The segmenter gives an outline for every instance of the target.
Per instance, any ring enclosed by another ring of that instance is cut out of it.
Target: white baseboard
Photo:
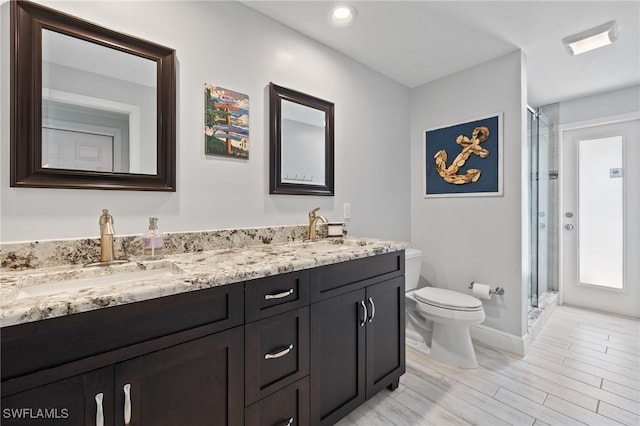
[[[546,323],[549,319],[555,310],[557,306],[557,299],[554,299],[544,310],[542,313],[534,322],[529,328],[528,333],[531,342],[535,339],[542,330]]]
[[[496,329],[481,325],[475,325],[470,328],[471,337],[474,341],[488,347],[512,353],[517,355],[524,356],[528,350],[529,344],[530,343],[529,334],[521,337],[519,336],[512,335]]]

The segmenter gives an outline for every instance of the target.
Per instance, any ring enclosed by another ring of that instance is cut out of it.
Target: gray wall
[[[527,152],[526,147],[526,66],[524,54],[518,51],[416,88],[411,93],[411,239],[414,246],[423,250],[422,277],[430,285],[469,293],[468,285],[472,281],[503,287],[505,291],[504,297],[496,297],[483,303],[487,317],[483,324],[516,336],[522,336],[526,333],[525,296],[528,270],[523,260],[528,258],[527,214],[529,199],[526,177]],[[460,123],[488,116],[499,112],[503,114],[503,168],[504,177],[503,196],[490,197],[442,198],[423,198],[424,169],[423,162],[424,130]]]
[[[596,119],[604,117],[617,115],[640,111],[640,85],[633,86],[613,91],[583,97],[558,103],[558,125]]]
[[[9,3],[3,0],[1,7],[0,95],[1,103],[0,142],[0,242],[97,236],[99,211],[106,207],[114,214],[116,233],[121,234],[141,234],[146,228],[149,216],[159,216],[161,231],[179,231],[298,224],[307,222],[307,212],[316,207],[331,221],[342,220],[343,203],[352,203],[351,234],[392,239],[407,240],[410,236],[409,187],[409,89],[237,2],[153,2],[153,12],[149,2],[42,1],[46,5],[121,32],[135,35],[176,49],[178,61],[177,125],[178,159],[177,193],[167,193],[21,188],[9,188],[9,54],[10,46]],[[269,81],[334,102],[336,129],[335,197],[268,195],[268,85]],[[250,157],[248,161],[204,155],[203,83],[209,83],[247,94],[250,98]],[[381,98],[385,104],[383,125],[380,116]]]

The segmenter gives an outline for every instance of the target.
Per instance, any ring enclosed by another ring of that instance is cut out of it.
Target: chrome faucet
[[[314,209],[308,214],[309,218],[309,223],[308,227],[307,240],[314,240],[318,239],[317,232],[317,228],[316,230],[318,220],[323,221],[321,222],[328,223],[327,219],[321,215],[317,215],[316,212],[320,209],[319,207]]]
[[[113,225],[113,218],[107,209],[103,209],[99,219],[100,231],[100,262],[112,262],[115,258],[114,254],[113,241],[114,235],[115,233]]]

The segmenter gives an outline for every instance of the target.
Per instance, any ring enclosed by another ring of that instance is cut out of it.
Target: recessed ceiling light
[[[564,38],[562,41],[568,51],[572,55],[576,55],[608,45],[614,42],[618,37],[618,26],[615,20],[607,23],[571,36]]]
[[[336,25],[346,25],[353,21],[355,17],[356,13],[356,9],[351,6],[347,5],[339,5],[332,8],[330,12],[330,17],[332,22]]]

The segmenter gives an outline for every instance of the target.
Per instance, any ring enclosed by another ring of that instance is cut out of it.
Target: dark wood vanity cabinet
[[[397,389],[399,377],[405,372],[404,334],[404,277],[401,276],[313,304],[311,308],[311,408],[312,425],[332,425],[386,386],[392,390]]]
[[[170,426],[185,424],[196,426],[240,425],[243,421],[243,370],[242,359],[243,331],[241,326],[232,329],[187,342],[124,362],[25,391],[2,399],[3,417],[2,424],[29,425],[56,424],[74,426],[102,425],[106,426],[137,425]]]
[[[120,426],[230,425],[299,426],[333,424],[384,387],[395,389],[404,370],[404,252],[400,251],[326,266],[78,314],[2,328],[2,425],[38,425],[42,424]]]
[[[112,366],[77,375],[2,398],[2,425],[31,426],[53,425],[76,426],[96,425],[97,415],[101,404],[103,422],[105,426],[114,424],[113,371]]]
[[[180,424],[210,426],[243,424],[244,419],[244,373],[243,283],[192,292],[10,327],[2,328],[3,379],[2,384],[2,424],[29,425],[131,425],[174,426]],[[29,371],[14,378],[7,376],[16,371]],[[8,360],[19,362],[20,366],[7,364]],[[19,357],[18,350],[28,350]]]
[[[136,358],[115,366],[115,398],[116,414],[115,425],[141,425],[164,426],[187,425],[194,426],[239,425],[243,423],[243,365],[242,361],[243,331],[241,326],[204,337]],[[126,414],[130,413],[128,424]]]

